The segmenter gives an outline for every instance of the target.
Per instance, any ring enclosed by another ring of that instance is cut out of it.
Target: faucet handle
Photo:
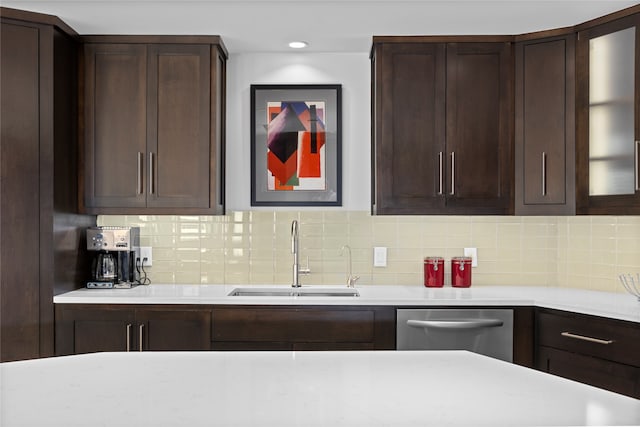
[[[306,259],[306,266],[303,268],[299,268],[298,271],[299,274],[303,274],[306,275],[311,273],[311,271],[309,267],[309,256],[307,256]]]

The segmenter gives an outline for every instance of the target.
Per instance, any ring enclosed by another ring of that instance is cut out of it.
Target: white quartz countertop
[[[189,304],[262,305],[358,305],[423,306],[537,306],[636,322],[640,322],[640,302],[634,297],[625,293],[613,293],[554,287],[478,286],[467,288],[426,288],[422,286],[363,286],[357,287],[360,297],[273,297],[227,296],[234,289],[240,287],[245,288],[249,285],[156,285],[138,286],[131,289],[80,289],[53,297],[55,303],[110,304]],[[320,286],[314,286],[314,288],[331,288]],[[259,289],[265,286],[252,286]]]
[[[0,364],[0,423],[3,427],[150,426],[279,426],[368,426],[527,426],[640,425],[640,400],[634,399],[487,357],[467,352],[415,351],[362,351],[358,352],[189,352],[101,353],[6,363]]]

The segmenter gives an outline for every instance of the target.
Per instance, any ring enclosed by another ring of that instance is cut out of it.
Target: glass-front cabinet
[[[640,13],[626,17],[579,32],[577,51],[578,94],[577,137],[577,181],[578,187],[577,212],[583,214],[640,214],[640,175],[639,171],[640,131],[639,79]]]

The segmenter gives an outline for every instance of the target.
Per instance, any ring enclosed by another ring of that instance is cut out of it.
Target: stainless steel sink
[[[330,289],[314,288],[310,288],[306,289],[298,289],[298,296],[303,297],[309,296],[310,297],[358,297],[359,293],[356,289],[350,288],[334,288]]]
[[[258,288],[235,288],[227,295],[232,296],[295,296],[295,289],[271,288],[266,288],[262,289]]]
[[[227,296],[246,296],[255,297],[259,296],[272,297],[358,297],[359,293],[356,289],[346,288],[322,288],[317,288],[234,288]]]

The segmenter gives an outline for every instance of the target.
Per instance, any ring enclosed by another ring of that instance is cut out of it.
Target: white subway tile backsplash
[[[176,279],[175,274],[173,271],[169,272],[166,272],[154,270],[153,275],[150,274],[150,278],[152,275],[152,283],[165,284],[171,284],[176,283]]]
[[[463,254],[463,247],[478,247],[479,267],[473,269],[473,285],[527,285],[573,287],[623,292],[617,278],[618,273],[640,272],[640,217],[590,216],[557,217],[543,216],[522,217],[500,216],[374,216],[362,211],[244,211],[230,213],[225,216],[164,216],[160,215],[98,216],[98,225],[125,225],[141,227],[141,243],[154,247],[154,264],[146,270],[154,283],[173,283],[290,284],[292,258],[290,244],[291,221],[295,219],[300,223],[300,260],[304,265],[308,255],[312,274],[301,278],[304,284],[341,285],[346,282],[347,260],[340,250],[347,243],[352,249],[353,274],[360,276],[359,285],[423,285],[423,258],[427,256],[445,256],[447,273],[445,283],[450,284],[449,258]],[[373,267],[372,246],[388,247],[388,267]]]

